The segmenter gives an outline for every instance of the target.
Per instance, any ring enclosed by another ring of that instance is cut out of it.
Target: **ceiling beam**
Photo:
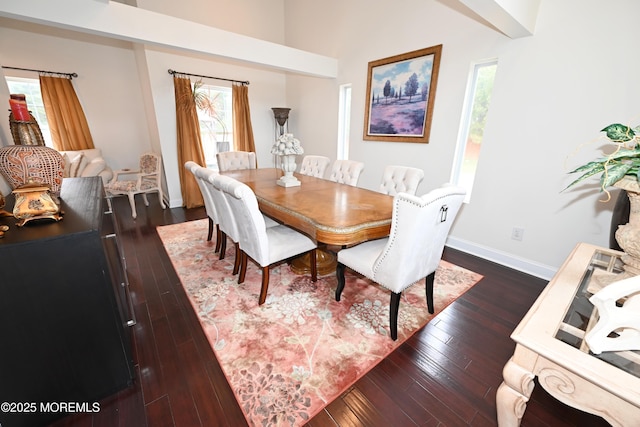
[[[227,31],[112,1],[62,0],[0,0],[0,16],[60,28],[148,45],[165,47],[180,51],[194,52],[251,63],[291,72],[335,79],[337,75],[337,60],[332,58]]]
[[[513,39],[530,36],[534,34],[540,0],[458,0],[463,4],[487,21],[502,33]]]

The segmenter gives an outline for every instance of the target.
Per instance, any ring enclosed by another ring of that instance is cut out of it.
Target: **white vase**
[[[301,182],[292,174],[296,169],[296,163],[295,154],[288,155],[281,155],[281,167],[284,173],[284,174],[276,183],[281,186],[286,187],[300,186]]]

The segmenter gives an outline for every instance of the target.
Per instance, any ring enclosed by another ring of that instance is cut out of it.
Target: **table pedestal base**
[[[320,249],[316,249],[316,258],[317,274],[321,276],[335,273],[337,263],[335,255],[330,252]],[[310,265],[310,255],[307,253],[292,260],[291,265],[291,270],[296,274],[304,275],[306,274],[310,274],[311,270]]]

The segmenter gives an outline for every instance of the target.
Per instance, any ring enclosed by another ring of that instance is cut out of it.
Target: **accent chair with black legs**
[[[252,258],[260,267],[262,271],[262,281],[259,299],[259,305],[263,304],[266,300],[269,283],[269,269],[271,265],[303,253],[309,253],[311,262],[311,277],[313,282],[317,281],[315,242],[305,235],[285,225],[267,227],[263,216],[260,212],[255,194],[247,185],[232,178],[222,175],[217,178],[217,184],[225,193],[230,206],[239,226],[241,263],[238,284],[243,283],[245,278],[248,257]]]
[[[406,288],[426,277],[426,296],[429,314],[434,312],[433,291],[435,272],[440,262],[447,237],[464,199],[466,192],[463,188],[446,185],[419,197],[405,193],[399,193],[394,196],[391,230],[389,237],[365,242],[338,252],[336,301],[340,301],[345,285],[344,267],[348,267],[391,291],[390,304],[390,333],[393,340],[397,339],[397,321],[401,294]]]

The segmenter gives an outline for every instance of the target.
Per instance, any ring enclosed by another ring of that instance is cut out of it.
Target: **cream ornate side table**
[[[518,426],[525,411],[527,402],[534,388],[534,379],[538,376],[538,383],[554,397],[567,405],[602,417],[614,426],[629,426],[640,425],[640,353],[631,351],[621,352],[604,352],[597,356],[590,353],[583,339],[586,332],[597,320],[593,305],[587,300],[590,295],[587,289],[597,276],[619,273],[623,267],[619,257],[622,253],[580,242],[528,312],[511,336],[516,343],[515,352],[503,369],[504,380],[498,389],[496,398],[498,422],[499,426]]]

